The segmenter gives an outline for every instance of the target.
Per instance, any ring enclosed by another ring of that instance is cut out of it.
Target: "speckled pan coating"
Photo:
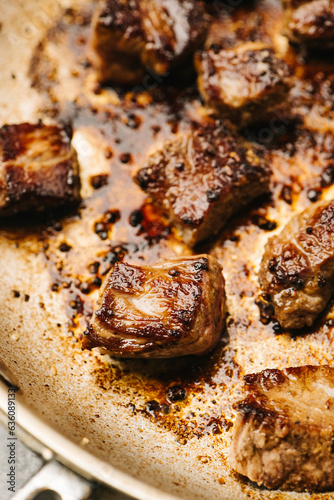
[[[258,291],[257,272],[266,242],[277,224],[277,231],[297,212],[309,205],[318,191],[329,198],[333,195],[328,187],[332,159],[327,132],[297,128],[282,142],[265,151],[274,171],[273,199],[246,211],[231,224],[209,251],[223,264],[227,285],[228,335],[213,354],[200,359],[175,359],[171,361],[135,360],[119,361],[80,350],[80,337],[91,314],[101,277],[116,260],[123,257],[132,262],[152,263],[165,256],[191,253],[172,233],[165,219],[155,212],[131,177],[132,170],[141,164],[151,145],[188,128],[190,121],[201,109],[197,96],[188,91],[182,98],[169,94],[170,105],[159,99],[159,88],[153,96],[144,92],[134,101],[130,93],[123,100],[114,90],[104,91],[96,86],[85,52],[90,16],[75,9],[89,3],[73,2],[74,11],[68,10],[68,2],[59,2],[65,13],[53,2],[1,2],[0,58],[3,71],[0,85],[1,119],[3,123],[36,122],[37,116],[49,121],[61,117],[72,118],[74,130],[73,143],[77,151],[81,168],[81,195],[85,201],[79,213],[51,219],[39,229],[28,228],[31,221],[2,224],[0,239],[1,258],[0,269],[1,338],[0,359],[18,381],[25,400],[45,418],[73,440],[101,458],[134,476],[182,498],[219,500],[274,499],[294,498],[310,500],[310,496],[260,490],[230,470],[227,458],[233,420],[232,403],[236,400],[242,375],[268,368],[280,368],[305,364],[332,364],[333,331],[332,306],[327,309],[319,325],[307,334],[293,339],[285,332],[275,333],[275,323],[261,323],[259,309],[255,302]],[[268,138],[268,131],[252,130],[255,139]],[[271,6],[261,3],[261,8],[272,12]],[[119,209],[119,220],[109,212]],[[44,39],[45,27],[54,27]],[[274,126],[284,125],[283,116]],[[333,494],[325,494],[321,499],[329,499]]]

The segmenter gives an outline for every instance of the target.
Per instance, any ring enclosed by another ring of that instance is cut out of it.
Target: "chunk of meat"
[[[247,42],[261,42],[273,48],[282,55],[288,51],[288,44],[286,38],[281,34],[282,24],[282,7],[279,2],[268,0],[259,0],[261,1],[241,2],[236,9],[227,9],[222,2],[219,8],[218,2],[213,2],[213,7],[212,18],[205,43],[205,49],[227,50],[240,46]]]
[[[317,72],[310,77],[299,79],[290,92],[288,105],[291,116],[296,117],[303,122],[306,129],[311,130],[315,130],[323,133],[330,132],[327,137],[334,137],[334,74],[328,74],[321,72]],[[331,150],[334,158],[334,149],[330,148]]]
[[[103,82],[113,82],[123,84],[139,83],[148,72],[153,72],[159,75],[166,75],[174,65],[179,63],[199,47],[204,41],[208,24],[208,17],[202,2],[194,0],[105,0],[100,3],[93,20],[93,33],[92,46],[96,54],[95,63],[98,74],[98,79]]]
[[[269,369],[245,377],[246,398],[235,405],[238,414],[233,433],[232,444],[230,451],[230,464],[236,471],[257,483],[271,489],[277,489],[299,491],[326,491],[334,488],[334,455],[333,450],[334,428],[334,369],[327,366],[302,366],[283,370]]]
[[[332,48],[334,45],[334,0],[284,0],[285,10],[285,33],[292,41],[322,48]]]
[[[231,215],[268,189],[269,171],[251,148],[241,142],[226,125],[219,122],[209,121],[201,125],[195,125],[191,131],[180,134],[172,141],[167,141],[160,150],[148,158],[146,165],[137,173],[136,180],[141,188],[160,206],[180,232],[185,243],[193,245],[219,232]]]
[[[63,126],[23,123],[12,125],[5,125],[0,130],[0,215],[6,215],[28,210],[42,210],[48,207],[71,204],[79,199],[78,170],[78,165],[76,153],[71,146],[71,138],[69,133]]]
[[[200,92],[207,105],[236,122],[241,126],[251,122],[262,119],[287,97],[287,92],[289,88],[289,68],[285,61],[276,55],[274,49],[260,42],[249,42],[240,46],[227,50],[210,49],[197,54],[195,58],[196,67],[199,75],[198,84]]]
[[[148,357],[165,358],[192,354],[201,356],[215,347],[222,333],[225,323],[225,292],[222,268],[214,258],[204,255],[200,256],[176,258],[150,266],[140,267],[123,263],[117,263],[106,278],[101,290],[94,314],[83,341],[83,348],[100,347],[102,353],[107,352],[116,357]]]
[[[275,309],[275,315],[282,327],[287,328],[300,328],[311,325],[327,304],[334,290],[334,201],[321,201],[311,206],[302,213],[292,219],[278,236],[274,236],[267,242],[259,274],[259,280],[264,292],[269,295]]]

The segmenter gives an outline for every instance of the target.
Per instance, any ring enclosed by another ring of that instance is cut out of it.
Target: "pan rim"
[[[43,454],[44,458],[48,461],[55,458],[61,463],[89,480],[94,480],[128,495],[138,500],[181,500],[181,498],[162,491],[135,478],[111,465],[107,462],[98,458],[75,443],[51,427],[52,426],[25,403],[19,388],[15,396],[16,404],[16,430],[19,437],[26,435],[27,439],[35,442],[40,451],[44,447]],[[0,412],[2,413],[0,421],[6,419],[8,407],[8,384],[0,378]]]

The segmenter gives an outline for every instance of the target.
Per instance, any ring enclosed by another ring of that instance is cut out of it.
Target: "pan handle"
[[[93,486],[90,482],[71,471],[56,461],[52,460],[44,465],[37,474],[32,477],[25,486],[20,489],[12,498],[12,500],[86,500],[92,492]]]

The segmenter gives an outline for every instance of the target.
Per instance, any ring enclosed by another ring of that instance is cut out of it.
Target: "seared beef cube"
[[[210,49],[197,54],[195,60],[198,73],[198,83],[199,89],[207,105],[236,122],[239,126],[243,126],[253,121],[257,121],[263,118],[287,97],[287,91],[289,87],[289,69],[285,61],[277,56],[272,48],[260,42],[249,42],[229,50],[218,50]]]
[[[107,276],[102,286],[93,317],[84,337],[83,347],[88,348],[99,347],[102,353],[106,352],[116,357],[141,357],[164,358],[193,354],[202,355],[214,348],[222,333],[225,323],[225,292],[222,268],[214,258],[205,255],[177,258],[148,266],[140,267],[123,263],[117,263]]]
[[[42,210],[49,207],[71,204],[79,199],[78,172],[78,166],[76,154],[71,146],[71,138],[66,130],[61,126],[23,123],[15,125],[5,125],[0,130],[0,215],[6,215],[28,210]]]
[[[252,150],[243,146],[240,140],[235,137],[227,126],[218,122],[211,121],[194,127],[191,131],[178,135],[174,140],[166,142],[160,150],[148,158],[146,165],[137,173],[136,180],[141,188],[160,206],[180,232],[186,244],[193,245],[219,232],[231,215],[268,189],[269,172]]]
[[[327,147],[322,147],[319,140],[314,140],[314,147],[318,146],[320,149],[320,153],[327,154],[328,162],[328,168],[330,171],[333,164],[334,148],[331,144],[334,140],[334,74],[328,74],[319,71],[306,78],[299,80],[290,92],[289,107],[292,116],[300,121],[304,123],[304,131],[316,131],[322,134],[323,140],[325,144],[330,143]],[[313,161],[318,164],[318,160]]]
[[[247,375],[245,379],[246,398],[235,405],[239,414],[234,429],[232,444],[230,451],[230,464],[236,471],[257,483],[271,489],[277,489],[299,491],[326,491],[334,488],[334,456],[333,449],[334,427],[334,369],[327,366],[302,366],[283,370],[269,369],[257,374]]]
[[[208,24],[208,17],[205,11],[203,3],[195,0],[103,0],[96,11],[93,22],[93,36],[92,45],[96,55],[95,65],[98,72],[98,79],[103,82],[113,82],[123,84],[140,83],[147,71],[152,71],[160,75],[167,74],[173,66],[183,60],[201,45],[204,41]]]
[[[210,25],[204,47],[208,50],[211,46],[214,50],[234,48],[247,42],[260,42],[273,47],[281,53],[285,53],[288,48],[288,44],[286,38],[281,34],[282,24],[281,20],[282,14],[282,7],[279,2],[270,0],[258,0],[254,1],[245,1],[239,2],[237,8],[224,8],[224,2],[221,2],[221,8],[218,7],[218,2],[214,2],[214,15]]]
[[[285,32],[290,39],[295,42],[304,43],[311,46],[316,46],[322,49],[334,46],[334,0],[315,0],[311,1],[289,0],[283,2],[285,5]]]
[[[334,290],[334,202],[321,201],[311,206],[302,213],[294,217],[278,236],[273,236],[267,243],[261,265],[259,276],[260,283],[263,290],[272,300],[275,310],[275,316],[283,328],[300,328],[311,325],[327,304]]]

